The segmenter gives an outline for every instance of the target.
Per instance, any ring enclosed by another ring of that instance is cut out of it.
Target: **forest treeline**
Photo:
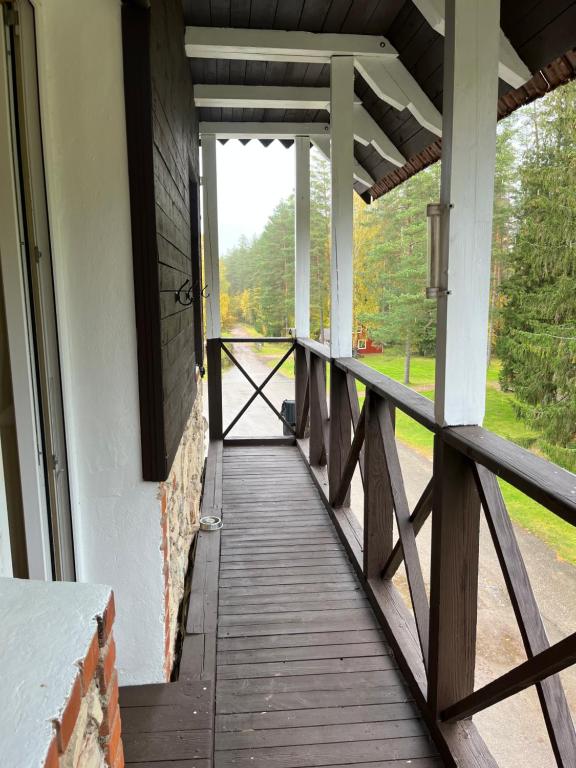
[[[576,84],[572,82],[499,123],[497,143],[488,357],[495,354],[502,360],[500,381],[502,388],[514,392],[518,415],[542,435],[539,445],[554,461],[576,471]],[[404,351],[409,363],[411,354],[434,355],[436,303],[425,298],[427,267],[427,203],[439,200],[440,164],[436,164],[369,206],[355,195],[354,210],[354,323],[364,325],[373,341]],[[222,314],[224,327],[244,322],[266,335],[285,335],[294,322],[294,201],[292,197],[279,202],[261,234],[251,240],[244,239],[222,258]],[[313,151],[311,175],[311,330],[318,339],[329,326],[330,185],[329,164]]]

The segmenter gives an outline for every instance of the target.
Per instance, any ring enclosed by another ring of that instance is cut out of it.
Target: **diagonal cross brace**
[[[279,369],[292,353],[295,347],[295,343],[292,344],[290,348],[284,355],[269,374],[260,385],[257,385],[251,377],[230,351],[224,343],[221,344],[222,349],[234,364],[254,388],[254,393],[230,423],[222,435],[224,439],[234,426],[250,406],[259,394],[275,414],[291,431],[295,435],[294,429],[262,391]]]

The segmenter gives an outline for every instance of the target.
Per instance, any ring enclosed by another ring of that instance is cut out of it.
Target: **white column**
[[[353,238],[353,188],[352,184],[354,159],[353,143],[354,63],[353,57],[339,56],[331,59],[331,223],[331,314],[330,325],[331,353],[333,357],[350,357],[352,353]]]
[[[206,328],[206,339],[220,338],[221,333],[220,310],[219,254],[218,235],[217,182],[216,140],[214,135],[202,135],[202,175],[203,197],[203,235],[204,263],[207,297],[205,302]]]
[[[300,338],[308,338],[310,334],[310,141],[309,137],[295,137],[295,289],[295,318],[296,336]]]
[[[438,311],[435,409],[437,422],[444,425],[482,424],[485,408],[488,321],[496,135],[499,35],[499,0],[446,0],[446,35],[444,47],[443,149],[442,156],[441,201],[446,208],[441,249],[442,287],[448,292],[438,300]]]

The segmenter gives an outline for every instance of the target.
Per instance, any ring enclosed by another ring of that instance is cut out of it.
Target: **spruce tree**
[[[501,288],[505,304],[502,316],[502,328],[497,349],[503,361],[501,380],[502,386],[515,392],[518,414],[543,435],[540,445],[550,458],[576,471],[576,135],[576,87],[574,83],[550,93],[532,113],[532,141],[524,156],[519,172],[518,230],[508,263],[508,276]]]

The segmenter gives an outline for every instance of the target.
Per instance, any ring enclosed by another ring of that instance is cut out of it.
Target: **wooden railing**
[[[209,395],[209,427],[211,440],[224,440],[233,428],[256,399],[260,397],[284,425],[293,436],[295,432],[294,427],[289,423],[264,392],[265,388],[288,358],[292,355],[296,348],[295,340],[291,337],[231,337],[210,339],[207,342],[208,383]],[[257,384],[247,370],[239,361],[230,348],[235,343],[247,343],[290,344],[288,350],[283,354],[270,372],[261,383]],[[255,390],[227,426],[223,426],[222,395],[222,370],[221,355],[223,351]]]
[[[331,360],[328,348],[311,340],[299,339],[296,348],[296,405],[298,442],[397,656],[418,704],[450,765],[496,766],[495,762],[472,723],[471,716],[535,684],[556,763],[563,768],[576,766],[576,732],[558,673],[576,661],[576,633],[551,647],[498,481],[500,477],[572,525],[576,525],[576,476],[479,427],[441,428],[435,421],[431,401],[352,358]],[[474,691],[480,522],[481,509],[485,515],[527,655],[527,661],[478,690]],[[397,408],[434,433],[433,476],[413,510],[409,508],[395,438],[395,412]],[[416,542],[419,530],[432,512],[430,602],[427,594]],[[363,531],[348,508],[351,480],[358,465],[364,488],[364,522]],[[391,579],[403,560],[413,609],[412,617]],[[365,399],[360,409],[357,381],[366,386]],[[326,365],[330,366],[329,410],[327,406]],[[399,540],[394,544],[394,520]]]

